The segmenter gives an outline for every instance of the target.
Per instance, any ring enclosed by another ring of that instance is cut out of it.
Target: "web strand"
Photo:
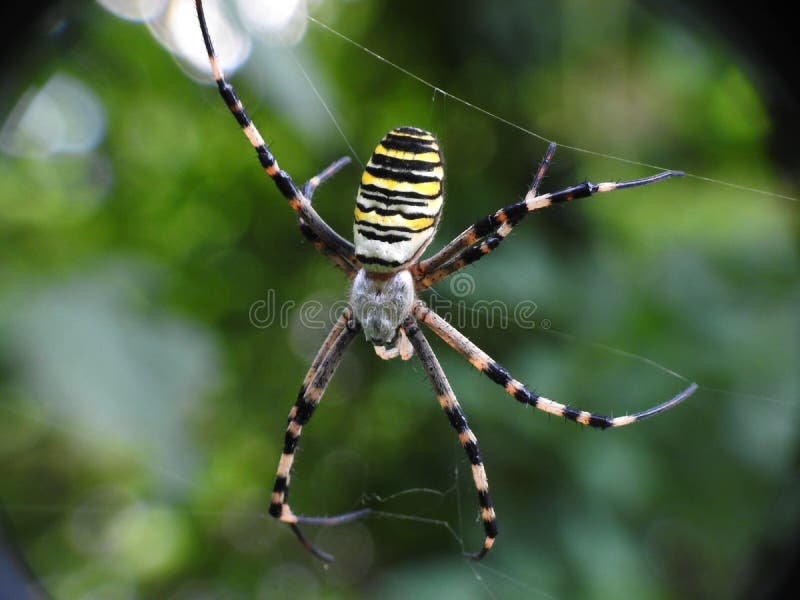
[[[449,92],[377,53],[310,15],[306,15],[309,21],[408,77],[433,90],[434,94],[438,93],[490,118],[544,142],[551,143],[557,142],[559,147],[581,153],[612,160],[627,164],[663,171],[671,170],[672,168],[650,163],[631,159],[557,141],[549,138]],[[717,179],[688,172],[684,175],[689,178],[777,199],[787,200],[793,202],[800,202],[800,198],[771,191]]]
[[[363,171],[364,165],[349,139],[327,103],[313,82],[311,78],[294,53],[290,49],[289,54],[296,66],[303,76],[309,86],[335,126],[343,140],[348,147],[352,155]]]

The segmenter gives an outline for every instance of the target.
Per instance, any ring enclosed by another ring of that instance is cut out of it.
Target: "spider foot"
[[[292,530],[302,545],[314,556],[327,563],[331,563],[335,560],[332,555],[320,549],[305,537],[297,524],[302,524],[332,526],[343,524],[360,518],[367,515],[371,512],[370,507],[330,517],[314,517],[294,516],[294,522],[288,522]]]
[[[465,552],[464,557],[474,561],[481,561],[491,548],[494,542],[494,538],[486,537],[484,544],[480,551],[473,553],[469,553]]]
[[[313,555],[324,562],[329,563],[333,563],[335,560],[333,556],[325,552],[317,547],[304,536],[296,523],[291,523],[290,526],[300,543]]]

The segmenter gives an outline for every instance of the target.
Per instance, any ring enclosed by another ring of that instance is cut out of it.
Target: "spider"
[[[417,297],[418,293],[494,251],[530,212],[555,204],[615,190],[641,186],[684,174],[678,171],[664,171],[649,177],[626,181],[580,184],[539,196],[538,189],[557,146],[551,142],[524,199],[514,202],[477,221],[431,257],[421,261],[421,255],[431,242],[440,220],[443,202],[443,158],[435,135],[415,127],[395,127],[380,141],[363,172],[355,206],[354,244],[336,233],[313,208],[311,202],[315,189],[350,162],[349,156],[339,159],[299,188],[288,173],[281,170],[232,86],[226,81],[214,51],[201,0],[195,0],[199,24],[215,82],[222,97],[254,149],[263,168],[296,213],[301,234],[352,281],[349,304],[333,326],[310,366],[289,417],[268,514],[289,525],[303,546],[325,562],[334,558],[312,544],[301,532],[299,524],[338,524],[366,515],[369,508],[333,517],[306,517],[294,514],[287,501],[292,464],[302,431],[316,409],[350,342],[362,331],[381,359],[418,357],[452,428],[456,431],[470,463],[485,535],[481,550],[466,556],[480,561],[491,548],[498,533],[494,509],[477,440],[436,357],[419,326],[420,321],[521,404],[588,426],[603,429],[628,425],[663,412],[683,401],[698,388],[694,383],[669,400],[639,413],[612,418],[579,410],[534,393]]]

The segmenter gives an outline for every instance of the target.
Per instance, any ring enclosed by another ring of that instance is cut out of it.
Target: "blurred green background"
[[[54,598],[702,598],[767,597],[797,545],[799,517],[797,171],[780,166],[768,149],[782,125],[775,122],[757,72],[703,20],[677,19],[657,5],[628,2],[381,2],[321,0],[308,8],[314,17],[437,86],[550,139],[600,154],[560,148],[543,189],[652,174],[654,170],[601,155],[613,155],[772,192],[770,196],[690,177],[586,200],[534,214],[494,255],[469,269],[460,288],[443,281],[425,300],[453,304],[451,319],[517,377],[545,396],[596,412],[620,415],[660,403],[687,385],[648,359],[702,386],[689,402],[644,424],[601,433],[524,409],[437,340],[431,340],[481,443],[501,529],[495,550],[479,565],[460,558],[483,540],[468,464],[417,362],[380,361],[362,339],[356,340],[302,439],[292,482],[292,506],[298,513],[322,516],[369,505],[387,514],[337,528],[307,530],[313,540],[340,560],[325,568],[265,513],[289,409],[324,331],[327,310],[348,293],[345,280],[298,233],[292,212],[260,169],[252,151],[193,57],[203,52],[191,2],[106,2],[62,6],[48,14],[37,46],[3,83],[0,142],[0,494],[7,538]],[[301,182],[352,148],[362,162],[389,128],[410,123],[439,135],[447,162],[447,203],[436,247],[485,214],[522,197],[547,143],[430,89],[303,18],[303,5],[282,34],[248,27],[266,4],[242,1],[209,18],[220,55],[245,61],[231,78],[282,166]],[[318,191],[314,204],[336,229],[349,238],[360,167],[355,163]],[[480,300],[536,303],[524,324],[472,318]]]

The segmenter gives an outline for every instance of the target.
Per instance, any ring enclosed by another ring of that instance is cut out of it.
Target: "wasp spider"
[[[362,175],[355,208],[354,244],[341,237],[320,217],[310,203],[315,189],[350,161],[342,157],[299,189],[289,174],[281,170],[231,85],[225,80],[214,51],[203,12],[202,0],[195,0],[199,21],[212,72],[221,96],[255,150],[261,165],[298,216],[300,232],[352,280],[349,306],[334,325],[312,363],[291,410],[268,513],[291,527],[302,544],[316,556],[329,562],[333,558],[314,546],[300,531],[298,524],[337,524],[365,515],[369,508],[326,519],[294,515],[287,501],[291,469],[301,433],[310,419],[350,342],[362,330],[381,359],[418,357],[442,407],[471,464],[485,535],[482,549],[469,557],[479,560],[490,550],[498,533],[492,501],[478,443],[438,361],[419,326],[420,321],[520,403],[581,424],[602,429],[628,425],[670,409],[696,391],[695,383],[668,401],[636,414],[612,418],[576,409],[531,392],[523,384],[418,298],[417,293],[492,252],[531,211],[590,195],[652,183],[683,174],[672,170],[632,181],[595,183],[586,182],[555,192],[539,195],[537,190],[556,147],[551,143],[525,198],[500,209],[477,221],[432,257],[419,260],[437,230],[443,203],[443,159],[435,135],[414,127],[399,127],[387,133],[377,146]]]

